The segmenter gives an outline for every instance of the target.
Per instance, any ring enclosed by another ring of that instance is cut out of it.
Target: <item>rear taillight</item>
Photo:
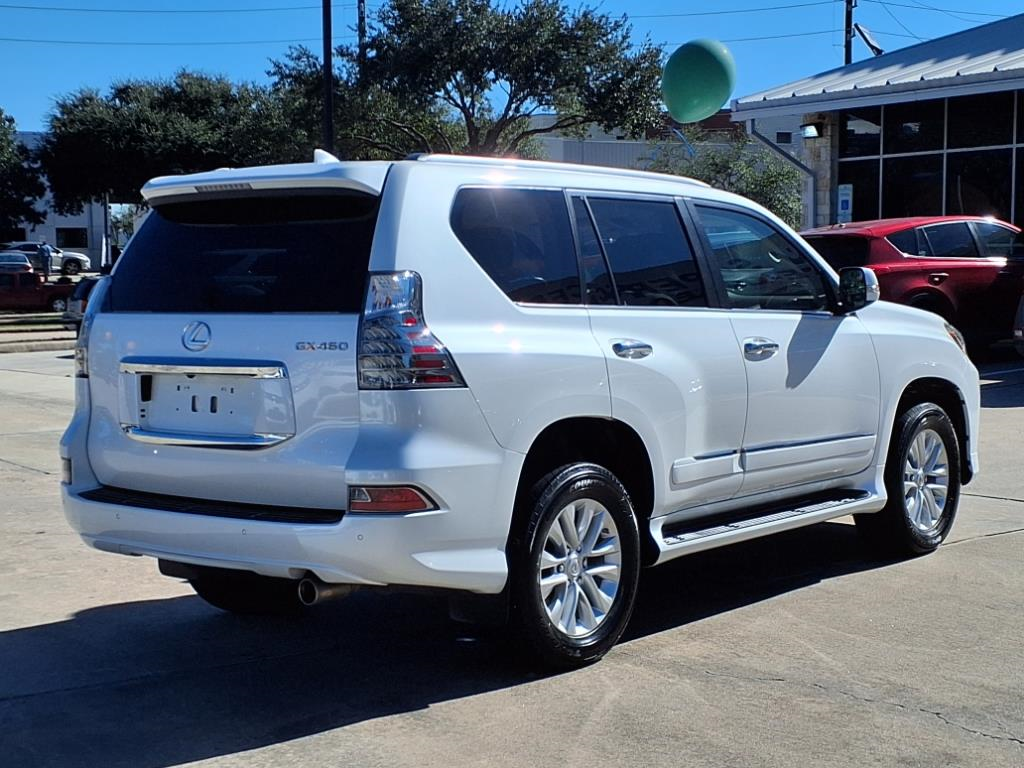
[[[464,387],[464,381],[448,351],[426,325],[422,310],[422,283],[419,274],[406,272],[370,275],[358,341],[358,361],[359,385],[361,389],[396,389]]]
[[[110,279],[105,277],[98,280],[91,293],[92,301],[90,305],[85,307],[82,318],[74,352],[75,366],[75,374],[77,378],[88,378],[88,341],[95,314],[99,311]]]

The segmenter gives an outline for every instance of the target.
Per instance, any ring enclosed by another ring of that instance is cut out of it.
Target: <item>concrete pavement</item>
[[[981,477],[967,487],[953,535],[939,553],[910,561],[882,563],[864,560],[848,522],[833,522],[684,559],[644,574],[638,607],[625,641],[593,668],[547,677],[509,661],[503,644],[448,623],[443,602],[433,597],[365,593],[318,608],[302,620],[238,618],[210,609],[185,586],[157,574],[154,562],[88,551],[66,527],[59,508],[56,442],[72,408],[71,360],[65,352],[0,356],[0,563],[0,764],[7,766],[167,766],[193,763],[226,766],[348,765],[353,766],[858,766],[1024,766],[1024,497],[1019,456],[1024,433],[1024,365],[1009,357],[985,365]]]

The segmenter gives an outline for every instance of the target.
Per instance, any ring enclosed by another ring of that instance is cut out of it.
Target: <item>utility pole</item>
[[[858,0],[845,0],[844,48],[844,64],[848,65],[852,63],[852,48],[854,36],[853,12]]]
[[[358,46],[358,63],[360,80],[364,74],[366,50],[366,9],[365,0],[357,0],[357,24]]]
[[[329,152],[334,153],[333,94],[333,61],[332,38],[331,0],[323,0],[323,131],[322,140],[324,149]]]

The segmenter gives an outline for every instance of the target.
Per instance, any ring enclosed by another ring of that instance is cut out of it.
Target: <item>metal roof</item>
[[[915,100],[1007,90],[1024,86],[1024,14],[1022,14],[907,47],[734,100],[732,106],[734,121],[780,114],[795,114]]]

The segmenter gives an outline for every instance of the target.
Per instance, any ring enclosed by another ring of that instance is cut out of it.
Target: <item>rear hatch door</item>
[[[356,369],[356,341],[378,203],[377,196],[354,191],[321,189],[262,192],[244,197],[172,198],[158,203],[118,261],[102,310],[96,315],[89,339],[91,410],[89,457],[97,478],[106,486],[190,498],[325,509],[345,509],[347,497],[343,470],[355,439],[359,420]]]

